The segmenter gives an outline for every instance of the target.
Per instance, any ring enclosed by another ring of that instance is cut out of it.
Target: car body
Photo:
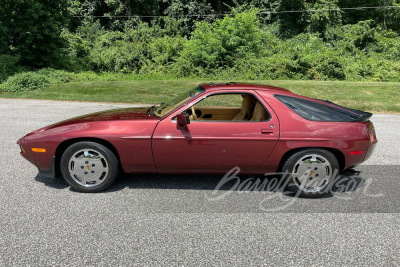
[[[169,103],[151,107],[118,109],[99,112],[71,119],[42,128],[26,135],[17,142],[21,148],[21,155],[37,167],[41,176],[56,177],[64,165],[73,164],[67,159],[61,160],[67,149],[76,143],[91,142],[107,148],[103,155],[111,152],[118,162],[118,166],[124,173],[225,173],[237,165],[243,174],[260,174],[278,172],[291,156],[306,149],[314,149],[326,151],[336,158],[338,172],[357,165],[369,158],[373,152],[377,141],[373,124],[369,119],[372,114],[339,106],[329,102],[309,98],[295,94],[285,89],[262,85],[233,83],[215,84],[211,83],[201,85],[190,91],[188,96],[181,96]],[[211,100],[225,97],[229,100],[239,96],[243,99],[240,107],[229,107],[230,103],[216,107],[201,106],[200,102],[206,99]],[[86,190],[86,184],[81,184],[80,191],[93,192],[104,190],[93,185],[88,187],[93,191]],[[315,113],[314,105],[322,110]],[[81,166],[89,171],[91,166]],[[244,114],[245,109],[251,114]],[[255,118],[258,113],[259,120]]]

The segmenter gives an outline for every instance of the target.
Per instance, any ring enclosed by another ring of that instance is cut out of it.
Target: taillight
[[[370,130],[369,136],[371,144],[372,143],[376,141],[376,136],[374,128],[371,132]]]

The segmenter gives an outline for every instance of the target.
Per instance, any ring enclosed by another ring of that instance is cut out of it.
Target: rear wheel
[[[287,172],[288,176],[287,179],[289,179],[287,188],[298,196],[311,198],[320,196],[329,192],[339,172],[339,165],[335,156],[329,151],[321,149],[305,149],[294,154],[286,160],[281,171]]]
[[[60,164],[61,172],[63,177],[66,181],[69,184],[78,191],[83,192],[98,192],[106,189],[115,181],[119,173],[118,160],[112,151],[103,145],[93,142],[80,142],[72,145],[66,149],[62,156]]]

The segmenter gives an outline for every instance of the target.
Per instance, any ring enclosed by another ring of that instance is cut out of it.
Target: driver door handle
[[[264,134],[269,134],[273,133],[273,129],[261,129],[261,133]]]

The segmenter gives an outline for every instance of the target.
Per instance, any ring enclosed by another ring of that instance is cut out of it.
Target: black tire
[[[333,185],[339,173],[339,166],[337,158],[329,151],[322,149],[304,149],[293,154],[287,159],[282,168],[282,172],[288,174],[283,176],[284,179],[288,179],[286,188],[297,196],[308,198],[314,198],[319,197],[330,192]]]
[[[104,190],[110,186],[115,181],[119,174],[119,163],[117,158],[111,150],[104,146],[95,142],[84,141],[82,142],[74,143],[65,150],[61,158],[60,165],[61,172],[64,179],[71,187],[80,192],[91,193],[99,192]]]

